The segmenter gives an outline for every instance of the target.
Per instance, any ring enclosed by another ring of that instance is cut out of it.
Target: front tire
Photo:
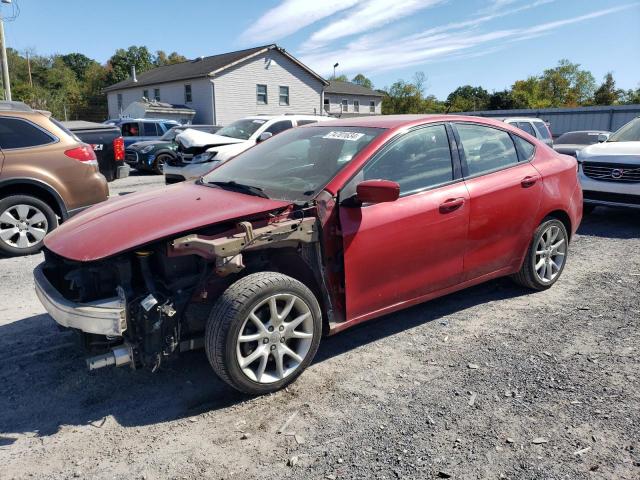
[[[164,172],[164,166],[167,162],[167,161],[171,159],[171,156],[166,154],[160,154],[155,160],[153,164],[152,169],[155,174],[162,175]]]
[[[512,277],[517,283],[525,287],[540,291],[550,288],[559,278],[564,269],[568,252],[568,234],[566,228],[562,222],[554,218],[546,218],[536,230],[520,271]]]
[[[26,195],[16,195],[0,199],[0,253],[10,256],[18,256],[36,253],[42,248],[44,238],[47,233],[57,227],[58,223],[56,215],[50,207],[40,199]]]
[[[249,275],[232,284],[216,302],[207,323],[205,335],[205,346],[208,359],[217,375],[236,390],[253,395],[261,395],[277,391],[292,383],[311,363],[318,349],[322,330],[322,320],[321,309],[315,296],[304,284],[288,276],[274,272],[262,272]]]

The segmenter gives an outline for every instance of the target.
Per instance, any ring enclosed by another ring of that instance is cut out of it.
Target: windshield
[[[640,141],[640,117],[638,117],[623,126],[618,130],[609,138],[608,142],[617,142],[636,141]]]
[[[555,145],[562,144],[566,144],[589,145],[598,143],[598,138],[600,134],[605,132],[593,131],[577,131],[575,132],[568,132],[560,136],[554,143]]]
[[[176,135],[184,131],[184,128],[181,128],[173,127],[164,134],[160,139],[160,140],[167,141],[172,141],[175,139]]]
[[[261,191],[270,198],[294,201],[308,201],[317,193],[350,161],[383,130],[375,128],[314,126],[288,130],[244,152],[228,162],[222,164],[203,178],[203,182],[221,184],[232,182],[236,185],[250,186]]]
[[[266,123],[267,119],[243,119],[232,123],[229,125],[220,129],[216,133],[223,136],[245,140],[248,140],[262,125]]]

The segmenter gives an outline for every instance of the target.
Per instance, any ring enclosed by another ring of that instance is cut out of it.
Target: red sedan
[[[356,324],[485,281],[507,275],[528,288],[542,291],[554,285],[567,262],[568,244],[582,217],[582,193],[578,182],[576,159],[557,153],[523,131],[491,119],[457,116],[383,116],[325,122],[287,131],[222,164],[198,181],[110,200],[65,223],[45,239],[45,262],[35,270],[37,295],[58,324],[79,331],[93,356],[88,359],[89,368],[127,364],[155,369],[179,352],[204,346],[214,371],[234,388],[253,394],[272,392],[289,384],[312,362],[322,335],[335,333]]]

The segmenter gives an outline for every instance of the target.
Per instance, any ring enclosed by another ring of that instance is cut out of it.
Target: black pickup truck
[[[91,145],[96,155],[98,162],[100,171],[109,182],[119,178],[124,178],[129,175],[130,167],[124,162],[125,158],[125,154],[124,141],[119,128],[116,126],[84,121],[69,121],[62,124],[83,142]]]

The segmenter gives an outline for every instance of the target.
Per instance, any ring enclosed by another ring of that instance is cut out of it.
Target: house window
[[[353,102],[354,112],[359,112],[359,100],[354,100]]]
[[[184,87],[184,93],[185,103],[191,103],[192,101],[192,88],[190,84],[186,84]]]
[[[266,104],[268,103],[267,92],[267,85],[259,84],[257,84],[256,95],[257,93],[257,103],[260,104]]]
[[[326,112],[329,112],[330,110],[330,99],[328,98],[324,98],[324,108]]]
[[[122,94],[117,94],[117,107],[119,112],[122,112],[123,104],[123,99]]]
[[[160,101],[160,90],[159,88],[155,88],[154,91],[154,100],[156,101]]]
[[[143,92],[142,97],[146,99],[149,99],[149,93],[147,89],[143,90]]]
[[[347,112],[348,110],[348,100],[344,99],[343,99],[341,103],[341,111],[343,112]]]
[[[279,105],[289,106],[289,87],[287,86],[280,86],[279,89]]]
[[[375,113],[375,101],[370,101],[369,104],[369,109],[370,113]]]

